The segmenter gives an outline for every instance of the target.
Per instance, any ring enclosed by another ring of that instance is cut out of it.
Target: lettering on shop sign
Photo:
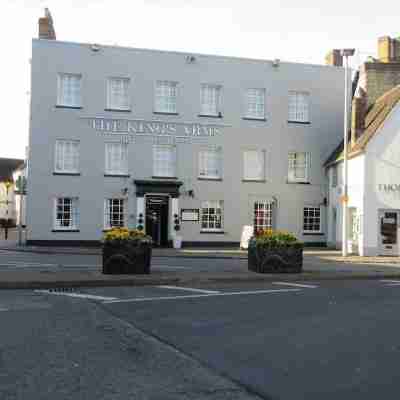
[[[215,124],[207,124],[176,122],[154,121],[119,119],[97,118],[85,118],[88,122],[91,128],[107,137],[113,137],[118,136],[120,140],[127,142],[131,142],[140,138],[146,140],[161,144],[184,143],[190,143],[215,137],[221,134],[221,129],[229,125]]]
[[[378,184],[378,189],[379,191],[392,192],[400,192],[400,184]]]

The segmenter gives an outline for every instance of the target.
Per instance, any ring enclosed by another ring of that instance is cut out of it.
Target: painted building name
[[[137,136],[147,135],[154,136],[159,136],[194,137],[213,137],[220,134],[222,125],[175,122],[153,121],[116,119],[96,118],[87,118],[92,129],[100,132],[114,134],[129,134]]]
[[[400,192],[400,184],[378,184],[378,189],[379,191],[392,192]]]

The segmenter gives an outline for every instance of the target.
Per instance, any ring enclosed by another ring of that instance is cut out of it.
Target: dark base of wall
[[[59,247],[101,247],[101,243],[100,241],[92,240],[27,240],[26,245],[36,246]]]
[[[327,247],[327,243],[325,242],[304,242],[304,247]]]
[[[27,245],[36,246],[59,247],[101,247],[102,243],[100,241],[92,240],[27,240]],[[187,247],[218,248],[233,248],[231,247],[239,248],[241,242],[230,242],[226,241],[222,242],[210,241],[182,241],[182,247],[189,248]],[[303,247],[327,247],[327,242],[305,242]],[[172,247],[172,241],[169,241],[167,247]]]
[[[183,241],[182,243],[182,247],[207,247],[212,248],[231,247],[235,247],[239,248],[240,244],[240,242],[236,242],[218,241]]]

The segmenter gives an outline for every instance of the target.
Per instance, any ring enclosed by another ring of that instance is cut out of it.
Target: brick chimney
[[[325,58],[325,61],[326,65],[336,66],[341,67],[343,66],[343,57],[338,49],[334,49],[328,53]]]
[[[354,146],[359,137],[363,134],[365,127],[365,119],[367,111],[367,99],[366,94],[361,87],[358,92],[358,97],[354,97],[352,101],[351,126],[351,146]]]
[[[385,36],[378,39],[378,55],[379,61],[385,63],[396,62],[400,62],[400,38],[390,38],[389,36]]]
[[[41,17],[38,22],[39,24],[39,39],[41,39],[56,40],[56,36],[53,24],[53,20],[50,12],[48,8],[45,8],[45,17]]]

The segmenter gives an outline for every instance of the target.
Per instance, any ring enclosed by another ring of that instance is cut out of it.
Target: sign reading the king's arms
[[[162,135],[182,137],[213,137],[221,134],[221,129],[226,125],[214,124],[205,124],[178,122],[152,121],[119,119],[94,118],[86,118],[89,122],[89,124],[94,130],[106,133],[123,134],[158,136]]]

